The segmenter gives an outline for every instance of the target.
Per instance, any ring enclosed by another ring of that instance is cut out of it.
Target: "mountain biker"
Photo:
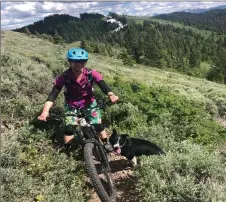
[[[65,126],[64,141],[65,145],[71,145],[74,139],[73,132],[73,126],[78,124],[78,117],[74,116],[66,116],[72,114],[76,114],[78,108],[83,108],[87,109],[90,113],[88,118],[89,118],[91,124],[94,124],[95,129],[103,143],[105,148],[108,152],[112,151],[112,147],[108,140],[106,132],[104,127],[101,123],[101,117],[100,110],[94,108],[97,104],[93,92],[93,86],[95,82],[98,85],[103,93],[107,95],[112,103],[114,103],[120,98],[115,95],[105,82],[101,74],[95,70],[88,69],[85,65],[88,60],[88,55],[87,51],[81,48],[71,48],[67,53],[67,57],[69,64],[69,68],[65,71],[56,77],[54,81],[54,85],[44,105],[43,110],[41,114],[38,118],[39,120],[46,121],[46,119],[49,115],[49,111],[57,97],[62,88],[65,87],[64,95],[65,97]]]

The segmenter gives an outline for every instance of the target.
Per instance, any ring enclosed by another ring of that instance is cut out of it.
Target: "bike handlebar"
[[[78,110],[77,113],[73,114],[68,114],[65,116],[76,116],[82,118],[87,118],[85,117],[89,116],[89,114],[88,109],[84,108],[75,108]],[[105,102],[100,102],[99,101],[98,106],[90,108],[93,109],[104,109],[108,106],[110,106],[115,103]],[[65,114],[63,115],[52,115],[48,117],[47,116],[47,120],[51,120],[52,119],[57,121],[61,121],[61,117],[62,119],[65,115]],[[121,103],[117,101],[116,103]]]

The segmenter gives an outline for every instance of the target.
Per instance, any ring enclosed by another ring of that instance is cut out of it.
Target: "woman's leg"
[[[97,104],[95,100],[90,106],[90,117],[89,117],[91,125],[92,124],[94,124],[95,130],[98,134],[99,137],[102,141],[106,150],[109,152],[113,151],[112,145],[109,143],[107,134],[105,128],[102,124],[101,119],[101,114],[99,109],[95,109],[95,106],[97,106]]]
[[[104,139],[108,138],[105,128],[103,131],[99,132],[99,135],[100,139]]]
[[[78,124],[78,118],[76,117],[77,110],[73,108],[72,109],[69,105],[65,104],[65,123],[64,140],[64,144],[67,145],[71,145],[74,140],[74,132],[75,128]],[[71,116],[71,115],[75,115],[75,116]]]

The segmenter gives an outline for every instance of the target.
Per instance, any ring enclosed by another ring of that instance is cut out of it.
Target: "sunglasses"
[[[86,60],[76,60],[68,59],[69,62],[78,63],[84,63],[88,61]]]

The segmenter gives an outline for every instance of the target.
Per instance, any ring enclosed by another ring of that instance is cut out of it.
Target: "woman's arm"
[[[115,103],[119,98],[120,97],[116,96],[105,82],[104,80],[99,80],[101,81],[97,82],[97,84],[100,88],[103,93],[107,95],[108,95],[108,96],[112,103]]]
[[[48,97],[44,105],[44,107],[42,113],[38,118],[39,120],[43,120],[46,121],[46,119],[49,115],[49,111],[52,106],[58,95],[61,90],[61,88],[55,85],[54,85],[52,89],[52,90],[48,96]]]
[[[108,96],[112,103],[115,103],[119,98],[118,96],[114,95],[114,94],[107,84],[105,82],[103,79],[103,77],[100,73],[95,70],[92,70],[92,75],[96,83],[100,88],[103,93],[107,95],[108,95]]]
[[[101,81],[96,82],[99,87],[104,94],[107,95],[108,95],[109,92],[112,92],[108,85],[106,84],[104,80],[99,80]]]
[[[49,101],[54,102],[56,99],[62,88],[58,87],[59,86],[54,85],[52,89],[52,90],[48,96],[47,100],[45,101]]]

